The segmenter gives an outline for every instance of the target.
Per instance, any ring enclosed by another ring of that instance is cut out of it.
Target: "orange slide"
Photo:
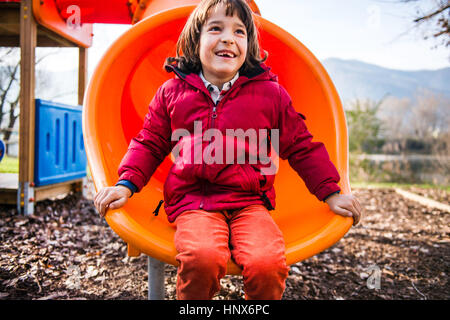
[[[166,57],[175,55],[175,45],[182,28],[197,1],[182,1],[153,0],[142,14],[143,19],[132,27],[113,43],[98,65],[91,79],[85,96],[83,114],[83,130],[88,160],[97,190],[115,184],[118,178],[117,169],[131,139],[141,128],[149,103],[160,85],[174,75],[165,72],[162,67]],[[341,175],[340,185],[344,193],[351,192],[348,177],[348,145],[345,115],[336,89],[322,65],[304,45],[287,32],[257,14],[256,18],[260,26],[261,47],[270,53],[266,62],[279,77],[279,81],[291,95],[294,107],[307,117],[306,123],[316,140],[324,142],[332,160]],[[312,256],[336,243],[351,227],[352,219],[336,215],[329,210],[328,206],[310,194],[302,180],[286,161],[279,160],[280,167],[275,182],[277,197],[277,208],[271,214],[283,232],[286,244],[287,263],[292,264]],[[176,251],[173,243],[174,227],[167,220],[165,214],[154,216],[152,212],[163,197],[163,185],[168,171],[172,163],[171,158],[167,157],[142,192],[135,194],[123,208],[107,212],[106,221],[110,226],[129,246],[128,254],[133,256],[142,253],[170,264],[176,265]],[[230,260],[228,267],[228,274],[240,274],[239,268]],[[258,13],[256,5],[252,2],[252,8]]]

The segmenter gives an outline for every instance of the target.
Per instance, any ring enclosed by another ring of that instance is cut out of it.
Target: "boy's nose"
[[[222,36],[222,37],[221,41],[225,43],[234,43],[234,40],[231,32],[227,32],[225,31]]]
[[[234,40],[230,37],[224,37],[223,39],[222,37],[222,42],[224,43],[228,43],[233,44],[234,42]]]

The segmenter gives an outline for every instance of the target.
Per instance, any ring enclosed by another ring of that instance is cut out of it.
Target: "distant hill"
[[[406,97],[413,98],[418,89],[426,89],[446,96],[450,98],[450,67],[436,70],[404,71],[385,68],[375,65],[366,63],[356,60],[344,60],[336,58],[329,58],[321,61],[331,78],[343,102],[357,98],[369,98],[377,101],[387,94],[400,98]]]

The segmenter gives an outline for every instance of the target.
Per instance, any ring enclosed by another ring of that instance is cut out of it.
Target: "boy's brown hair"
[[[201,29],[208,18],[210,9],[221,3],[226,6],[226,16],[232,16],[235,12],[245,26],[247,33],[247,39],[248,43],[246,60],[238,72],[245,74],[266,60],[268,55],[264,49],[264,58],[261,58],[257,29],[252,15],[252,11],[245,0],[202,0],[190,15],[178,39],[176,47],[176,57],[168,57],[165,62],[164,66],[173,65],[176,61],[176,65],[183,73],[199,73],[201,69],[201,63],[199,55],[199,48]],[[166,68],[169,73],[170,71]]]

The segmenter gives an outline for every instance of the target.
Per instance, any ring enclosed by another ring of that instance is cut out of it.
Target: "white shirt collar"
[[[216,92],[220,94],[221,91],[220,91],[218,87],[211,83],[207,80],[206,79],[203,74],[201,70],[199,74],[199,75],[209,92]],[[235,76],[229,81],[225,83],[224,84],[222,90],[222,91],[226,91],[230,89],[234,83],[239,77],[239,72],[237,72]]]

